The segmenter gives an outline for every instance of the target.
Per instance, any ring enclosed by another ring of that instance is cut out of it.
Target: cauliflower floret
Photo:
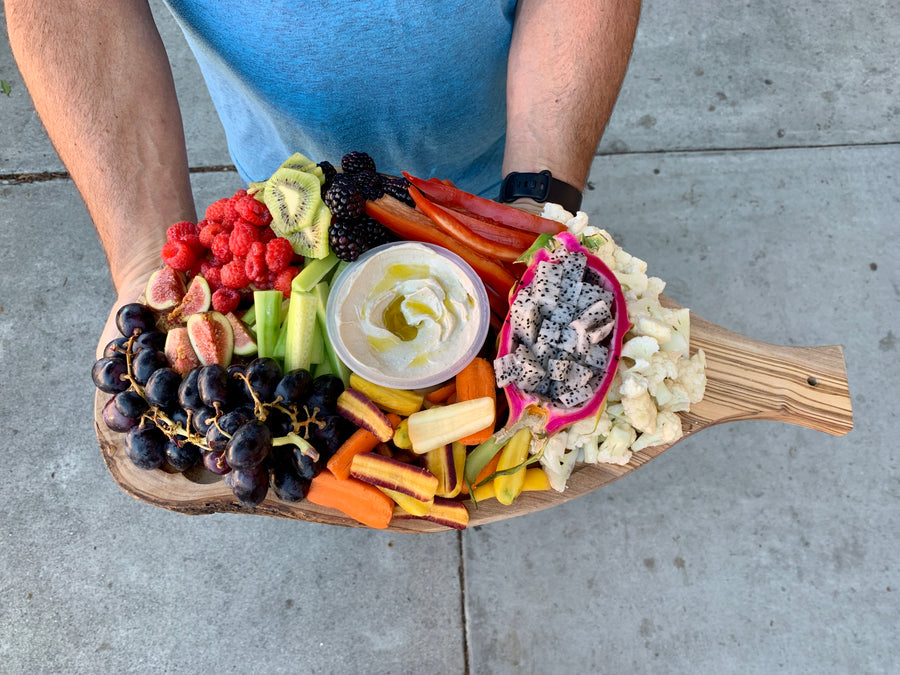
[[[682,360],[679,364],[677,381],[685,388],[690,403],[697,403],[701,401],[704,395],[707,380],[705,370],[706,365],[705,354],[701,349],[696,354],[688,360]]]
[[[562,493],[566,486],[567,481],[573,470],[579,453],[576,449],[566,452],[567,436],[566,432],[559,432],[548,439],[539,462],[546,472],[552,489]]]
[[[659,344],[653,337],[647,336],[638,336],[630,339],[624,344],[621,354],[623,357],[631,359],[635,361],[634,370],[641,371],[649,367],[650,360],[654,354],[659,351]]]
[[[632,332],[637,335],[651,337],[660,345],[669,341],[672,337],[672,328],[663,321],[653,317],[654,316],[638,315],[633,322]]]
[[[634,452],[655,445],[671,443],[682,437],[682,427],[681,420],[675,413],[667,411],[659,411],[657,421],[657,428],[655,433],[644,433],[640,435],[631,447]]]
[[[631,426],[626,423],[615,422],[609,434],[601,444],[599,450],[598,460],[601,462],[622,465],[627,464],[632,455],[630,448],[637,436],[636,432]]]
[[[638,396],[623,396],[622,401],[626,418],[637,431],[646,432],[654,433],[656,429],[658,410],[648,391],[643,389]]]
[[[561,205],[550,202],[545,202],[540,216],[560,223],[565,224],[572,218],[572,214],[562,207]]]

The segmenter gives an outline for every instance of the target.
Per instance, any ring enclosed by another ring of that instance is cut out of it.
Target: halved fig
[[[193,314],[188,317],[186,329],[192,346],[201,364],[206,365],[216,364],[226,367],[230,364],[233,355],[234,335],[231,324],[224,314],[214,311],[208,311]]]
[[[167,317],[167,324],[174,325],[180,324],[191,315],[208,311],[211,306],[212,292],[206,279],[199,274],[191,280],[186,292],[180,302]]]
[[[245,324],[233,313],[230,312],[225,315],[232,327],[234,343],[233,344],[233,353],[242,356],[249,356],[257,353],[257,342]]]
[[[201,365],[200,361],[190,341],[187,328],[182,325],[171,329],[167,334],[164,348],[166,357],[170,366],[183,376]]]
[[[145,303],[156,311],[168,311],[176,307],[182,300],[186,292],[185,282],[181,274],[169,266],[165,266],[151,274],[145,288]]]

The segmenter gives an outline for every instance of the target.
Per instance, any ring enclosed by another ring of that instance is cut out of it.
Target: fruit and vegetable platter
[[[711,324],[665,296],[663,280],[647,275],[647,264],[618,247],[608,232],[550,203],[537,215],[464,192],[447,180],[381,174],[365,152],[349,152],[335,165],[294,154],[270,178],[210,204],[199,222],[174,222],[141,298],[114,311],[119,335],[105,346],[92,368],[97,436],[109,472],[124,491],[149,504],[189,514],[236,512],[416,533],[467,528],[556,506],[629,474],[687,436],[717,423],[754,419],[783,421],[841,436],[853,426],[842,348],[777,346],[756,341]]]

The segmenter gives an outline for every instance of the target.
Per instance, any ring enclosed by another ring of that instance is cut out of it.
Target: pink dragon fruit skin
[[[548,434],[552,434],[581,419],[595,415],[603,404],[617,368],[625,334],[630,329],[625,298],[620,285],[611,270],[589,250],[580,244],[575,235],[565,232],[557,235],[555,239],[573,253],[579,251],[587,254],[587,266],[603,277],[605,287],[614,294],[613,308],[614,314],[614,327],[609,342],[609,358],[605,373],[594,395],[578,407],[565,409],[557,407],[535,395],[519,390],[514,382],[504,388],[509,404],[509,426],[518,420],[529,406],[539,407],[546,414],[545,429]],[[538,263],[550,259],[551,252],[545,248],[537,251],[531,263],[512,293],[510,299],[511,306],[520,291],[532,282]],[[513,344],[510,315],[508,315],[501,329],[498,341],[497,359],[509,354]]]

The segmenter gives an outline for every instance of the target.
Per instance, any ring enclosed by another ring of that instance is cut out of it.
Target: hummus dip
[[[487,299],[483,285],[469,266],[455,255],[439,247],[413,242],[402,242],[373,249],[348,268],[339,279],[329,298],[329,313],[333,319],[329,326],[329,334],[339,354],[351,370],[377,383],[398,388],[417,388],[439,383],[455,375],[476,355],[485,337],[488,321]]]

